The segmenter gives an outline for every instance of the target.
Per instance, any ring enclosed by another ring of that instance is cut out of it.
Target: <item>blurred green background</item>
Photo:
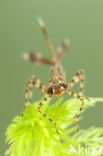
[[[49,58],[50,58],[49,52],[43,36],[37,21],[38,16],[42,17],[45,22],[50,36],[55,49],[57,48],[59,44],[65,37],[70,37],[71,43],[67,53],[62,62],[66,72],[67,76],[67,81],[69,82],[74,74],[80,69],[83,68],[86,73],[85,96],[90,97],[103,97],[103,0],[51,0],[0,0],[0,156],[2,156],[7,146],[5,143],[5,133],[7,126],[11,123],[11,119],[16,115],[20,115],[24,107],[24,97],[25,83],[28,78],[33,74],[40,78],[44,84],[48,85],[49,79],[49,67],[45,66],[40,66],[39,68],[34,65],[27,62],[22,59],[22,53],[31,50],[39,51]],[[97,126],[103,126],[102,117],[103,119],[103,104],[98,103],[95,108],[91,108],[86,112],[84,114],[84,119],[80,122],[81,128],[87,128],[92,125]],[[35,100],[39,100],[43,97],[42,93],[36,90]]]

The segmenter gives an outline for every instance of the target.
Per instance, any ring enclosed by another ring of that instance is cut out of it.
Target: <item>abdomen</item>
[[[50,75],[51,77],[51,78],[55,76],[59,76],[60,77],[64,80],[65,80],[65,74],[64,70],[60,64],[55,64],[57,65],[52,66]]]

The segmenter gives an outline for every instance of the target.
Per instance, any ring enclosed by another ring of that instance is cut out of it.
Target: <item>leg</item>
[[[53,48],[51,43],[47,32],[46,29],[45,25],[42,19],[40,18],[38,18],[39,23],[44,35],[46,41],[48,45],[49,51],[50,51],[53,63],[57,62],[56,61],[56,59]]]
[[[84,75],[84,71],[83,70],[79,70],[72,79],[72,81],[68,84],[68,88],[71,89],[74,85],[76,83],[80,81],[80,86],[79,95],[82,95],[83,94],[84,82],[85,76]]]
[[[53,63],[42,55],[43,54],[32,52],[28,52],[30,53],[24,53],[23,57],[24,59],[36,64],[41,64],[52,65]]]
[[[59,133],[59,132],[56,127],[56,122],[54,121],[50,118],[45,115],[47,114],[42,113],[40,109],[45,102],[50,98],[51,98],[52,95],[48,95],[43,99],[42,100],[39,105],[38,108],[38,110],[42,116],[46,117],[51,123],[53,123],[56,129],[57,133]]]
[[[64,55],[66,50],[67,50],[67,48],[70,43],[70,42],[67,38],[65,41],[61,42],[61,43],[58,49],[57,48],[58,57],[57,55],[57,60],[60,62]]]
[[[83,103],[82,104],[79,111],[78,116],[77,114],[75,122],[77,126],[77,131],[79,131],[78,119],[79,119],[81,111],[82,111],[84,104],[84,98],[80,96],[80,95],[73,92],[70,92],[70,90],[67,94],[75,97],[79,99],[81,99],[79,100]]]
[[[32,87],[35,86],[40,89],[43,93],[46,93],[46,88],[41,82],[41,81],[34,76],[30,76],[32,77],[26,82],[25,93],[25,106],[27,106],[28,99],[30,98],[31,101],[32,99]]]

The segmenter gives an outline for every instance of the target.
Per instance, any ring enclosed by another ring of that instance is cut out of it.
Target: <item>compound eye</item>
[[[47,90],[48,95],[49,94],[53,94],[53,90],[52,87],[49,87]]]
[[[64,84],[63,82],[62,86],[63,88],[67,88],[67,84]]]

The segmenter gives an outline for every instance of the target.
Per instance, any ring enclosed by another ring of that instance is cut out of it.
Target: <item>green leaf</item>
[[[8,127],[6,133],[6,141],[9,145],[8,149],[5,153],[5,155],[14,156],[35,156],[33,155],[40,156],[67,156],[74,155],[79,156],[85,154],[83,155],[88,155],[88,156],[93,154],[93,150],[89,150],[89,148],[94,148],[96,153],[97,152],[96,148],[101,149],[100,153],[97,154],[102,156],[103,152],[102,148],[103,142],[103,128],[97,128],[93,127],[87,130],[80,130],[77,134],[76,130],[75,121],[75,115],[78,114],[81,105],[81,101],[80,100],[75,98],[62,102],[64,100],[61,98],[57,100],[55,104],[50,104],[50,100],[45,104],[41,110],[43,112],[50,118],[55,121],[56,121],[57,125],[57,128],[60,132],[60,134],[57,134],[55,127],[47,118],[45,118],[38,112],[37,107],[39,103],[40,102],[37,102],[32,105],[29,103],[27,108],[24,111],[22,116],[17,116],[13,119],[11,124]],[[94,107],[96,102],[103,102],[103,98],[89,98],[89,100],[85,98],[84,108],[82,112],[82,113],[87,110],[86,109],[90,107]]]

